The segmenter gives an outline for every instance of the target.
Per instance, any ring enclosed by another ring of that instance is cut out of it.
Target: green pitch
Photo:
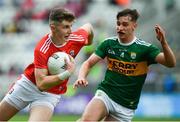
[[[169,122],[176,121],[180,122],[180,118],[142,118],[144,117],[136,118],[138,117],[134,118],[132,122]],[[73,122],[79,119],[80,117],[80,115],[55,115],[53,116],[51,121],[53,122],[54,121],[73,121]],[[24,114],[26,115],[22,114],[19,114],[15,116],[8,122],[18,121],[17,122],[23,121],[27,121],[28,119],[28,115]]]
[[[55,121],[74,121],[78,120],[80,116],[76,115],[54,115],[51,120],[52,122]],[[23,121],[27,121],[28,119],[28,115],[26,115],[22,114],[22,115],[19,114],[15,116],[8,122],[19,121],[17,122]]]

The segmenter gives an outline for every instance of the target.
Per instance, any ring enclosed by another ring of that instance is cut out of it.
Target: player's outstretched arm
[[[79,73],[78,78],[73,85],[73,88],[76,88],[80,86],[87,86],[88,85],[88,81],[86,80],[87,74],[88,76],[89,71],[91,68],[92,67],[99,61],[102,59],[95,54],[92,54],[82,65],[79,71]]]
[[[156,36],[159,41],[160,41],[163,51],[163,52],[159,54],[156,58],[156,61],[161,64],[168,67],[175,67],[176,63],[176,59],[174,54],[170,47],[169,46],[166,40],[165,35],[165,31],[159,26],[161,25],[156,25],[155,28]]]
[[[84,24],[83,26],[79,27],[83,29],[87,32],[88,32],[89,36],[88,34],[88,40],[86,40],[85,45],[89,45],[92,44],[93,39],[94,35],[93,28],[91,24],[89,23]]]

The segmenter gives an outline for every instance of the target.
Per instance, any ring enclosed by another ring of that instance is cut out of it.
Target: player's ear
[[[56,29],[56,28],[54,24],[50,24],[50,28],[53,33]]]
[[[134,25],[135,29],[137,26],[137,22],[135,22]]]
[[[136,27],[137,29],[137,23],[135,21],[133,24],[133,29],[134,31]]]

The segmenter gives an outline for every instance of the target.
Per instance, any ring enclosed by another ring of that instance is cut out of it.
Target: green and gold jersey
[[[107,69],[106,71],[104,80],[99,84],[98,89],[100,89],[104,91],[109,97],[117,103],[131,109],[136,109],[138,104],[143,84],[147,75],[149,65],[152,64],[156,63],[155,60],[156,56],[160,53],[160,50],[155,46],[135,37],[131,44],[126,45],[121,43],[120,42],[117,37],[112,37],[114,38],[109,38],[102,42],[97,48],[95,52],[95,54],[102,58],[107,58]]]

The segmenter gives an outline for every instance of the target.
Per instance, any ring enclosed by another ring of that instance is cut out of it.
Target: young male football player
[[[74,14],[65,9],[61,8],[55,8],[51,10],[49,18],[49,23],[51,32],[43,37],[37,44],[34,51],[34,61],[24,70],[24,74],[19,78],[15,84],[6,95],[0,104],[0,121],[7,121],[13,117],[19,111],[29,105],[30,105],[30,114],[29,121],[49,121],[52,116],[54,108],[60,100],[62,94],[66,93],[68,79],[73,72],[75,67],[74,62],[68,61],[67,64],[66,70],[62,73],[55,75],[50,75],[48,72],[47,62],[49,57],[54,53],[60,51],[65,52],[75,58],[81,48],[85,45],[89,45],[92,43],[93,35],[93,30],[91,24],[87,23],[82,26],[78,29],[72,33],[72,26],[75,18]]]
[[[152,64],[157,63],[161,64],[167,67],[174,67],[176,64],[176,60],[174,55],[166,40],[164,30],[158,25],[155,26],[155,30],[157,38],[162,46],[162,52],[154,45],[146,42],[136,37],[134,32],[137,26],[137,20],[139,15],[137,10],[126,9],[117,13],[117,26],[116,24],[117,37],[108,38],[101,43],[97,48],[94,54],[91,55],[88,60],[84,62],[80,69],[79,75],[77,80],[74,84],[74,87],[85,86],[89,85],[86,79],[89,70],[99,61],[107,57],[107,68],[104,80],[98,85],[98,88],[94,97],[89,103],[86,108],[81,118],[81,121],[99,121],[103,119],[106,121],[111,121],[130,122],[132,119],[136,108],[138,104],[143,84],[147,75],[148,70],[148,66]]]

